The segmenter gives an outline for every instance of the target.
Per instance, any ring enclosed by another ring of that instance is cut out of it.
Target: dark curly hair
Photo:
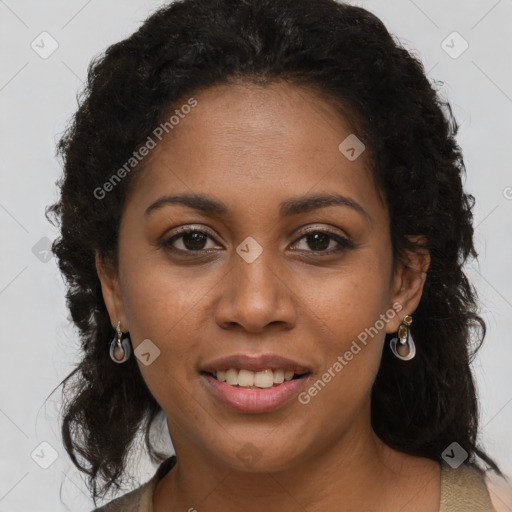
[[[172,109],[180,106],[183,99],[215,84],[253,83],[263,86],[280,81],[309,88],[344,113],[366,146],[376,184],[389,212],[394,262],[402,259],[408,250],[429,250],[431,262],[411,332],[419,349],[414,360],[404,363],[393,357],[386,342],[379,371],[372,389],[372,428],[387,445],[406,453],[441,461],[443,451],[455,440],[466,450],[478,471],[475,454],[501,476],[498,465],[477,445],[478,403],[470,365],[485,336],[486,324],[478,314],[476,292],[462,269],[468,258],[477,256],[473,243],[472,210],[475,198],[463,192],[464,161],[455,139],[458,127],[448,102],[439,99],[436,82],[430,83],[420,62],[393,37],[377,17],[364,9],[330,0],[178,0],[155,11],[134,34],[94,58],[88,69],[88,81],[78,99],[78,108],[57,145],[57,155],[63,158],[64,173],[58,183],[61,194],[58,202],[48,207],[45,216],[59,222],[61,233],[52,248],[67,284],[67,306],[80,333],[83,356],[75,369],[62,383],[64,402],[62,433],[65,447],[74,464],[88,475],[88,484],[95,500],[123,481],[128,455],[138,433],[145,435],[145,445],[154,464],[166,458],[153,446],[149,431],[162,410],[146,386],[134,358],[123,365],[114,365],[107,352],[114,333],[102,295],[95,264],[95,251],[118,268],[118,232],[125,199],[144,168],[144,160],[100,201],[93,192],[130,158]],[[409,235],[421,235],[414,243]]]

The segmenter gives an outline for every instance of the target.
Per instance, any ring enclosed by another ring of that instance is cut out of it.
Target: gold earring
[[[415,357],[416,349],[409,327],[412,322],[412,315],[406,315],[398,329],[398,338],[391,339],[390,343],[390,347],[394,355],[398,358],[405,361],[409,360]]]

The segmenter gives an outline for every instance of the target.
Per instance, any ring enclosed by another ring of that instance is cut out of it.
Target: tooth
[[[273,382],[277,384],[283,383],[284,381],[284,370],[280,369],[278,369],[273,371]]]
[[[249,387],[254,385],[255,377],[255,376],[254,372],[248,370],[242,369],[241,369],[238,374],[238,385],[244,387]]]
[[[255,386],[261,388],[268,388],[273,387],[274,384],[280,384],[286,381],[292,380],[294,373],[293,371],[285,371],[282,369],[273,370],[269,369],[258,372],[254,372],[244,369],[238,370],[234,368],[231,368],[226,371],[220,370],[213,372],[218,380],[233,386],[248,387]]]
[[[260,388],[269,388],[273,386],[273,374],[272,370],[264,370],[259,372],[255,373],[254,378],[254,385]]]
[[[225,378],[226,376],[226,382],[231,385],[236,386],[238,383],[238,371],[232,368],[226,371],[226,373]]]

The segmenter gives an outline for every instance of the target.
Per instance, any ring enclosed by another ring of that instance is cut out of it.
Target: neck
[[[292,464],[284,470],[271,472],[254,472],[234,469],[194,446],[185,438],[172,436],[178,463],[158,484],[154,496],[154,512],[173,510],[207,510],[211,512],[240,509],[249,512],[259,512],[271,503],[273,509],[319,512],[329,510],[343,511],[364,510],[397,510],[398,503],[406,503],[409,498],[403,490],[421,487],[425,477],[429,476],[432,510],[439,506],[439,495],[435,480],[437,465],[434,461],[409,456],[394,450],[383,443],[370,428],[369,407],[366,413],[341,436],[321,452],[318,447],[304,448],[298,464]]]

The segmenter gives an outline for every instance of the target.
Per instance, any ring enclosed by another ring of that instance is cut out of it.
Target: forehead
[[[341,117],[335,107],[305,88],[281,82],[265,86],[251,84],[221,85],[212,87],[194,95],[197,105],[189,115],[185,116],[167,138],[177,156],[183,156],[183,152],[192,148],[207,150],[198,154],[188,154],[189,158],[208,156],[214,157],[217,163],[221,157],[239,162],[247,161],[247,168],[263,163],[261,171],[265,171],[265,164],[271,164],[271,159],[295,161],[303,158],[323,164],[328,161],[340,160],[338,146],[344,136],[353,132],[348,120]],[[165,141],[156,148],[155,155],[167,149]]]
[[[209,193],[227,202],[250,199],[256,204],[313,192],[330,192],[353,196],[359,202],[375,203],[377,194],[364,150],[355,160],[348,159],[339,147],[347,138],[356,136],[350,120],[346,118],[330,103],[306,88],[282,82],[264,86],[252,84],[217,85],[193,94],[196,106],[186,114],[182,113],[176,126],[156,144],[146,160],[134,191],[135,198],[142,208],[160,195],[177,191],[191,193]],[[191,98],[183,98],[184,105]]]

